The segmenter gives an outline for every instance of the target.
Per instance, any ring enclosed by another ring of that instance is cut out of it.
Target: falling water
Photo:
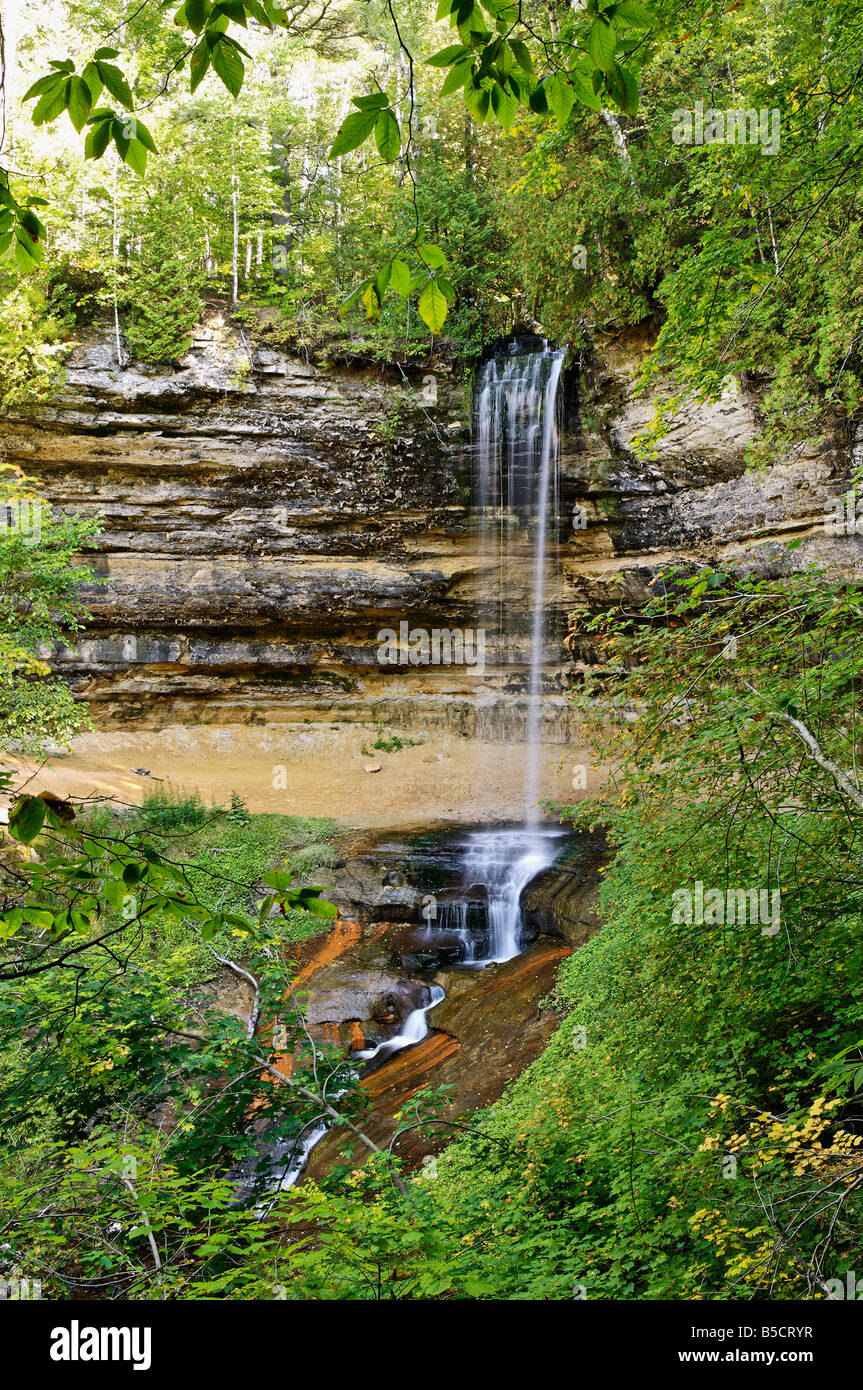
[[[442,901],[438,906],[439,925],[462,938],[465,947],[461,963],[465,965],[481,965],[509,960],[520,952],[522,945],[522,918],[520,902],[522,891],[533,878],[551,864],[559,847],[558,840],[564,832],[554,829],[527,826],[507,829],[469,831],[463,847],[462,874],[465,891],[460,899]]]
[[[379,1044],[374,1048],[353,1052],[352,1057],[356,1060],[369,1060],[381,1054],[393,1053],[423,1040],[428,1034],[427,1013],[444,999],[444,991],[439,985],[430,985],[429,990],[429,1001],[422,1006],[410,1012],[405,1019],[399,1034]]]
[[[463,965],[506,961],[519,953],[522,943],[521,891],[554,859],[556,833],[539,826],[538,798],[542,716],[542,677],[545,652],[546,571],[549,560],[549,518],[558,511],[558,453],[557,396],[565,352],[539,340],[539,347],[515,340],[506,353],[490,358],[479,371],[475,400],[475,500],[480,516],[480,560],[486,594],[481,620],[495,631],[498,662],[524,665],[524,635],[518,631],[519,591],[527,568],[530,605],[524,779],[524,824],[520,828],[471,831],[464,846],[464,896],[441,903],[439,925],[457,934],[464,943]]]
[[[476,479],[475,500],[481,518],[480,557],[487,595],[481,616],[496,634],[497,663],[524,664],[524,640],[514,620],[522,607],[518,592],[528,560],[531,608],[525,731],[524,824],[518,827],[470,830],[449,852],[456,862],[460,887],[435,905],[435,922],[428,927],[430,937],[439,928],[457,936],[463,948],[459,964],[478,967],[509,960],[521,952],[523,931],[521,896],[528,884],[554,861],[563,831],[539,824],[538,798],[542,716],[542,676],[545,651],[545,584],[548,561],[549,518],[558,512],[558,454],[557,397],[565,349],[553,349],[543,340],[537,349],[516,340],[506,354],[490,358],[479,371],[475,401]],[[425,1002],[406,1016],[398,1033],[374,1047],[351,1053],[351,1061],[370,1062],[422,1042],[429,1034],[428,1013],[446,997],[438,984],[427,985]],[[286,1189],[296,1183],[315,1144],[326,1134],[330,1125],[319,1117],[282,1147],[279,1186]]]
[[[499,659],[506,663],[521,663],[519,634],[512,619],[519,613],[518,588],[528,559],[531,609],[525,736],[525,766],[524,789],[526,825],[536,824],[542,717],[542,677],[545,648],[546,571],[548,563],[549,517],[558,511],[558,452],[557,399],[565,349],[552,349],[543,340],[535,351],[519,340],[510,344],[508,353],[488,359],[479,372],[475,400],[476,478],[475,497],[481,518],[480,558],[487,594],[482,618],[495,626]],[[524,546],[533,527],[533,546]]]

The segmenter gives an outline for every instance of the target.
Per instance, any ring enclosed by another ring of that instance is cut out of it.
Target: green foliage
[[[80,586],[94,580],[90,570],[78,562],[80,551],[93,547],[100,527],[97,521],[54,514],[17,471],[6,465],[1,474],[0,524],[0,712],[5,748],[38,754],[50,740],[65,742],[87,722],[85,708],[75,702],[67,686],[53,674],[46,659],[67,634],[80,630],[88,613],[79,595]]]
[[[49,311],[44,297],[35,286],[12,284],[0,293],[0,411],[43,399],[61,384],[64,376],[62,362],[71,344],[62,341],[63,325]]]
[[[181,359],[191,346],[191,333],[200,319],[202,304],[203,276],[199,268],[181,259],[161,258],[136,264],[130,270],[123,287],[123,300],[126,311],[124,322],[124,335],[132,358],[144,362],[163,363]]]
[[[311,842],[318,858],[326,825],[274,816],[252,817],[240,827],[217,810],[190,828],[187,807],[171,818],[161,803],[156,827],[149,810],[80,809],[44,794],[30,793],[17,798],[9,828],[14,841],[33,846],[37,856],[17,858],[9,841],[0,846],[0,1129],[2,1203],[7,1220],[2,1263],[43,1269],[53,1297],[68,1297],[83,1289],[124,1296],[202,1296],[235,1288],[237,1296],[266,1296],[260,1252],[277,1259],[277,1232],[259,1205],[292,1146],[327,1103],[335,1117],[358,1116],[364,1103],[338,1050],[310,1041],[292,985],[289,942],[325,928],[335,912],[314,887],[293,888],[289,867],[294,850]],[[253,1034],[221,999],[225,959],[246,986],[256,979],[258,1026]],[[290,1074],[272,1070],[286,1051],[293,1060]],[[218,934],[218,954],[208,943]]]
[[[231,803],[230,808],[227,814],[227,819],[230,823],[241,825],[247,824],[250,818],[246,804],[242,797],[234,791],[231,796]]]
[[[140,813],[142,821],[151,829],[161,831],[181,831],[196,830],[213,820],[219,813],[218,807],[213,811],[209,810],[196,791],[178,799],[167,792],[157,790],[144,798]]]
[[[35,210],[46,205],[46,200],[40,196],[28,195],[22,203],[14,194],[7,170],[0,169],[0,256],[10,252],[16,268],[22,272],[30,272],[43,259],[43,243],[46,237],[46,231]]]
[[[369,748],[365,742],[361,745],[361,751],[364,756],[371,756],[372,751],[397,752],[406,747],[416,747],[423,741],[402,736],[391,731],[387,732],[383,725],[377,727],[376,738]]]

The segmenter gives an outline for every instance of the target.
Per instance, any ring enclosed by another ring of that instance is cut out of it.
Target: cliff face
[[[478,597],[495,579],[482,571],[470,505],[470,402],[461,375],[440,361],[402,375],[390,369],[314,363],[272,352],[249,353],[242,340],[214,320],[201,333],[178,371],[117,370],[109,343],[77,348],[60,396],[0,422],[2,455],[39,480],[55,505],[105,518],[96,572],[109,581],[85,595],[95,618],[84,638],[57,659],[101,726],[361,721],[479,736],[523,737],[524,661],[502,666],[489,633],[484,683],[470,664],[382,666],[378,656],[381,629],[475,629]],[[557,564],[550,564],[545,739],[566,743],[573,733],[564,693],[574,665],[560,641],[569,611],[604,604],[618,574],[636,599],[657,567],[671,558],[716,559],[794,535],[804,543],[780,562],[802,566],[814,558],[848,567],[857,540],[830,535],[824,521],[827,502],[846,488],[861,445],[823,447],[784,461],[761,477],[744,474],[743,450],[758,433],[754,406],[735,391],[713,406],[692,407],[676,415],[654,458],[647,459],[634,440],[650,419],[652,401],[634,397],[639,353],[634,344],[615,347],[567,377]],[[524,538],[524,582],[516,587],[523,658],[529,635],[529,538]],[[774,548],[755,552],[761,566],[777,564]]]

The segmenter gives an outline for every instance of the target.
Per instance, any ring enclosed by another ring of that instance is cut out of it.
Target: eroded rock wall
[[[378,633],[407,621],[411,628],[472,630],[480,596],[495,580],[479,553],[470,502],[470,401],[463,370],[439,359],[409,370],[306,360],[274,352],[259,352],[215,318],[204,328],[178,370],[117,369],[110,342],[92,342],[76,349],[60,396],[0,421],[1,454],[40,481],[53,504],[105,519],[95,570],[103,580],[85,595],[94,616],[88,632],[56,659],[101,726],[354,720],[515,740],[523,736],[530,617],[532,541],[523,537],[521,580],[515,584],[517,647],[514,664],[502,664],[488,633],[484,680],[471,665],[381,666]],[[573,731],[565,690],[590,651],[565,652],[562,643],[569,611],[598,608],[620,589],[637,601],[656,569],[672,557],[705,561],[747,552],[763,567],[823,561],[853,573],[857,564],[857,538],[829,534],[824,508],[846,488],[863,445],[853,438],[830,441],[781,461],[761,476],[745,474],[744,451],[758,433],[756,404],[733,388],[716,404],[679,410],[652,457],[637,439],[652,417],[653,399],[636,397],[642,345],[633,338],[604,348],[569,371],[561,455],[561,511],[547,577],[546,741],[567,742]],[[792,536],[803,542],[793,553],[769,545]]]

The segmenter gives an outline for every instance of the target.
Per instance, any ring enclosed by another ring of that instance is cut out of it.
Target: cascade
[[[450,852],[458,867],[460,888],[435,903],[434,920],[429,922],[430,938],[439,928],[457,936],[464,945],[459,965],[477,968],[511,959],[522,950],[521,894],[530,881],[553,863],[564,831],[541,824],[537,805],[541,751],[543,669],[546,658],[546,574],[557,553],[549,555],[550,518],[558,516],[558,389],[566,350],[515,340],[505,353],[489,358],[479,370],[474,403],[474,501],[480,521],[479,542],[481,570],[486,580],[479,622],[492,632],[498,663],[527,666],[524,732],[524,822],[516,827],[467,830]],[[352,1061],[363,1062],[389,1057],[429,1036],[428,1013],[445,997],[442,987],[430,984],[425,1002],[406,1016],[398,1033],[374,1047],[352,1053]],[[301,1173],[310,1150],[328,1129],[321,1123],[289,1150],[282,1186],[292,1185]],[[530,598],[530,627],[527,646],[513,616],[519,612],[518,591],[526,583]]]
[[[506,353],[486,360],[478,374],[474,413],[475,450],[474,495],[480,518],[480,558],[487,589],[480,616],[492,626],[499,661],[520,664],[524,638],[514,628],[515,592],[527,569],[531,605],[525,726],[524,823],[520,828],[471,831],[464,844],[465,897],[440,904],[439,924],[461,936],[465,946],[465,965],[507,961],[522,949],[520,899],[523,888],[555,858],[557,832],[541,828],[538,804],[542,723],[542,679],[545,657],[546,576],[549,559],[549,520],[558,514],[558,390],[566,349],[553,349],[541,339],[538,349],[516,339]],[[482,917],[484,900],[485,933],[476,931],[477,916]]]

